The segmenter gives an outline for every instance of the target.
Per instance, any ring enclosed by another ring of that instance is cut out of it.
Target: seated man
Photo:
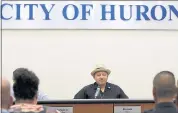
[[[13,74],[14,74],[13,79],[14,81],[13,88],[15,99],[15,105],[11,106],[10,112],[45,112],[45,108],[44,107],[40,105],[36,105],[37,103],[37,95],[38,91],[39,81],[38,77],[33,72],[28,70],[28,69],[23,68],[19,68],[15,70]]]
[[[0,109],[2,113],[8,113],[8,110],[13,103],[12,97],[10,95],[10,84],[8,80],[3,77],[2,76],[1,85],[2,85],[1,88],[1,94],[0,92],[1,100],[1,104],[0,102],[1,108]]]
[[[178,113],[178,110],[176,104],[175,105],[174,100],[176,97],[176,87],[174,74],[168,71],[163,71],[159,73],[155,76],[155,77],[153,81],[153,93],[154,99],[156,104],[154,108],[150,110],[144,111],[144,113]]]
[[[107,69],[103,66],[97,66],[96,69],[94,69],[91,73],[92,76],[96,82],[93,84],[88,85],[81,89],[74,97],[74,99],[96,99],[94,98],[99,99],[113,99],[120,98],[125,99],[123,98],[127,99],[128,97],[121,88],[117,85],[107,82],[108,78],[109,75],[111,71],[108,69]]]

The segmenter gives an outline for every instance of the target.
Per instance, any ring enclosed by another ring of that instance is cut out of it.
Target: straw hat
[[[103,65],[96,65],[95,69],[91,72],[91,75],[94,76],[96,72],[102,72],[100,71],[105,72],[109,75],[111,73],[112,72]]]

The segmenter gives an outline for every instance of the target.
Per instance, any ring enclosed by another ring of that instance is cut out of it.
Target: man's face
[[[97,84],[100,85],[105,85],[107,81],[108,77],[108,74],[105,72],[96,72],[94,76],[94,78]]]

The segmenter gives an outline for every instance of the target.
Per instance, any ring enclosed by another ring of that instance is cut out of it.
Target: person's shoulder
[[[38,90],[38,100],[49,100],[49,98],[47,94],[40,90]]]
[[[95,85],[93,84],[90,84],[83,86],[80,91],[88,91],[89,89],[89,91],[94,88],[95,88]]]
[[[120,89],[122,88],[118,85],[108,82],[107,81],[108,86],[112,87],[113,88]]]
[[[2,113],[9,113],[7,110],[1,109],[0,108],[1,112]]]
[[[93,82],[92,84],[89,84],[83,87],[85,89],[93,88],[94,86]]]

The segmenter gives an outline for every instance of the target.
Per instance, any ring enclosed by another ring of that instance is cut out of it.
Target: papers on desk
[[[48,107],[47,109],[47,113],[73,113],[73,107]]]
[[[118,106],[114,106],[114,113],[141,113],[141,106],[122,106],[116,105]],[[65,107],[48,107],[47,109],[47,113],[73,113],[73,107],[67,107],[63,106]]]
[[[141,106],[114,106],[114,113],[141,113]]]

